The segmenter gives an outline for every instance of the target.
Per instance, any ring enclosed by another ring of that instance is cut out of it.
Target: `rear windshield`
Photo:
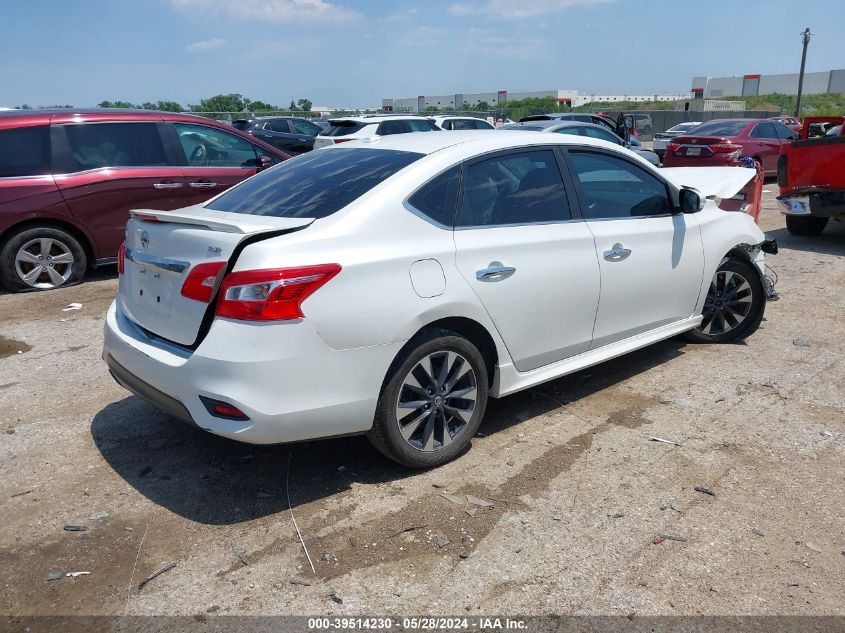
[[[242,131],[247,129],[251,125],[251,121],[244,119],[239,119],[241,120],[236,120],[232,122],[232,126]]]
[[[536,125],[514,124],[506,124],[499,129],[511,130],[534,131],[540,131],[544,130],[547,126]]]
[[[329,128],[321,132],[319,136],[344,136],[354,134],[362,130],[368,123],[360,123],[352,121],[331,121]]]
[[[719,120],[703,123],[695,128],[694,132],[696,136],[735,136],[740,134],[748,125],[748,121],[739,120],[735,121],[727,120]]]
[[[278,166],[260,173],[209,202],[206,207],[215,210],[252,215],[297,218],[324,218],[341,209],[383,181],[425,155],[401,151],[364,148],[338,148],[311,152],[286,161]]]

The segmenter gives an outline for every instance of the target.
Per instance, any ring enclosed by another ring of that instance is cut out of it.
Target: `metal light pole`
[[[803,47],[799,78],[795,115],[796,118],[800,117],[801,101],[805,68],[807,50],[812,34],[809,27],[806,27],[802,34]]]

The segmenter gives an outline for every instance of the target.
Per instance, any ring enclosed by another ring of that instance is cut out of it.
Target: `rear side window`
[[[407,121],[411,132],[425,132],[440,131],[438,127],[428,120],[412,119]]]
[[[50,151],[49,126],[31,126],[0,131],[0,177],[15,177],[41,175],[50,173]]]
[[[168,164],[156,123],[90,123],[64,126],[70,146],[72,159],[72,171],[81,171],[106,167],[126,167],[159,166]]]
[[[209,202],[206,207],[216,210],[249,215],[284,217],[324,218],[343,208],[385,180],[423,156],[419,153],[365,148],[338,148],[304,154],[258,174]]]
[[[665,185],[658,179],[643,169],[632,164],[625,160],[604,154],[587,152],[571,151],[569,155],[575,176],[580,184],[581,193],[585,197],[582,201],[582,208],[587,219],[610,219],[660,215],[672,213],[672,207]]]
[[[465,169],[463,183],[463,195],[457,225],[464,227],[473,227],[566,221],[572,217],[563,182],[554,153],[550,150],[509,154],[470,164]]]
[[[460,120],[454,120],[452,129],[457,130],[491,129],[490,125],[484,121],[473,119],[464,119]]]
[[[304,120],[295,119],[290,121],[292,127],[294,132],[300,134],[314,136],[321,132],[321,128],[314,124]]]
[[[427,183],[408,199],[408,203],[418,211],[439,225],[453,227],[455,210],[460,184],[460,166],[456,166],[442,173]]]
[[[368,124],[364,123],[360,123],[349,121],[330,121],[330,127],[322,132],[320,136],[345,136],[358,133]]]
[[[285,133],[289,133],[290,131],[289,125],[287,120],[276,120],[265,123],[265,128],[275,132]]]
[[[777,134],[778,138],[785,140],[797,138],[797,134],[791,129],[785,125],[777,122],[773,122],[772,124]]]
[[[380,123],[376,133],[383,136],[388,135],[402,134],[410,132],[406,121],[398,120],[400,121],[385,121]]]

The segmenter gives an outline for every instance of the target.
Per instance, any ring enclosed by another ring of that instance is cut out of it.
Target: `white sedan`
[[[488,399],[502,397],[682,333],[700,342],[732,342],[756,331],[764,313],[763,250],[769,244],[750,216],[720,210],[707,196],[730,197],[755,175],[751,168],[699,168],[658,170],[623,147],[596,139],[523,132],[457,132],[446,134],[410,134],[342,145],[296,157],[241,183],[207,202],[177,211],[134,211],[119,260],[119,292],[107,315],[103,358],[118,382],[164,411],[218,435],[254,444],[276,443],[364,433],[381,452],[408,467],[428,467],[444,463],[463,452],[480,425]]]

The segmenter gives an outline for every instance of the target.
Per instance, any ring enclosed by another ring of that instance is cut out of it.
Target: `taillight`
[[[218,261],[198,264],[191,269],[185,281],[181,290],[181,295],[187,298],[205,303],[209,303],[212,297],[215,286],[226,265],[226,261]]]
[[[355,140],[354,138],[336,138],[338,139],[334,139],[334,144],[338,144],[340,143],[347,142]]]
[[[717,153],[730,153],[741,150],[742,146],[730,143],[717,143],[709,146],[712,152]]]
[[[223,280],[218,299],[216,312],[217,316],[243,320],[279,320],[304,318],[300,307],[303,301],[340,272],[341,266],[337,264],[320,265],[290,268],[242,271],[230,273]]]
[[[119,276],[122,276],[125,272],[125,242],[120,245],[118,252],[117,259],[117,264]]]
[[[670,142],[666,144],[665,152],[668,153],[672,153],[676,152],[679,148],[680,146],[678,143]]]

